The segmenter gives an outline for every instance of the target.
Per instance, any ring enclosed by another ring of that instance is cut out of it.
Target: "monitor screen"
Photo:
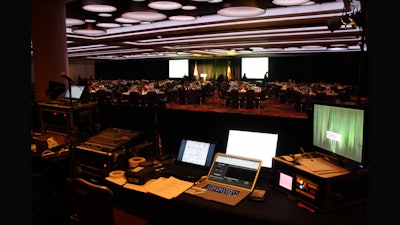
[[[71,85],[71,99],[76,100],[80,100],[81,97],[84,91],[85,87],[86,86]],[[68,87],[67,89],[64,96],[65,99],[70,99],[70,92]]]
[[[236,155],[249,158],[262,159],[262,168],[272,168],[272,160],[276,155],[278,139],[278,134],[274,133],[268,133],[252,131],[240,130],[235,130],[231,129],[229,131],[227,143],[226,152],[228,154]]]
[[[189,60],[187,59],[182,59],[180,60],[169,60],[169,78],[184,78],[184,76],[188,76],[189,74]]]
[[[327,103],[315,102],[313,108],[313,146],[322,151],[331,155],[339,160],[339,163],[353,162],[357,163],[358,167],[363,167],[363,164],[366,164],[366,147],[365,143],[366,139],[366,108],[358,105],[350,105]]]
[[[267,57],[251,57],[247,58],[242,58],[241,61],[241,77],[243,78],[245,74],[247,79],[255,79],[260,80],[264,79],[265,74],[266,75],[268,76],[269,68],[269,58]]]

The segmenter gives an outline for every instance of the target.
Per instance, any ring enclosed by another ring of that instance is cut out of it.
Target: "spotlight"
[[[334,32],[336,30],[341,29],[339,28],[343,25],[342,20],[342,18],[338,16],[337,17],[333,17],[329,19],[328,19],[327,23],[328,29],[332,32]]]

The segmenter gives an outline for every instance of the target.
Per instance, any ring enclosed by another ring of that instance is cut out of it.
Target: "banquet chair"
[[[255,91],[252,89],[248,89],[250,90],[246,90],[244,100],[244,108],[248,109],[252,109],[256,107]]]
[[[128,213],[116,207],[113,201],[114,197],[112,190],[108,187],[90,182],[80,177],[66,177],[66,188],[72,213],[71,218],[74,224],[81,225],[148,225],[149,223],[147,219]]]

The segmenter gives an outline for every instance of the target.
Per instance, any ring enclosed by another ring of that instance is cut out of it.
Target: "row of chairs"
[[[228,92],[227,90],[223,89],[221,89],[219,98],[221,99],[223,105],[226,107],[236,108],[255,109],[255,108],[260,109],[262,105],[262,103],[266,102],[268,100],[267,91],[266,89],[261,90],[258,96],[253,89],[246,90],[246,92],[242,96],[240,95],[238,90],[234,89]]]

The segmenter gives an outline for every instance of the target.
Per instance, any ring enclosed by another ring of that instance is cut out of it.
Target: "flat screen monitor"
[[[367,165],[367,147],[366,143],[367,127],[367,106],[344,104],[337,104],[325,102],[315,102],[313,108],[313,137],[312,139],[314,148],[328,154],[333,158],[338,160],[338,163],[350,166],[356,166],[362,168]]]
[[[70,91],[68,87],[65,93],[64,98],[65,99],[70,99],[70,96],[72,100],[80,100],[84,91],[85,87],[86,86],[75,85],[71,85],[71,92],[72,94],[70,95]]]
[[[278,139],[278,133],[270,133],[254,131],[242,130],[236,130],[232,129],[229,130],[226,150],[227,155],[228,154],[236,155],[250,158],[261,159],[263,168],[272,168],[272,160],[276,155]]]

